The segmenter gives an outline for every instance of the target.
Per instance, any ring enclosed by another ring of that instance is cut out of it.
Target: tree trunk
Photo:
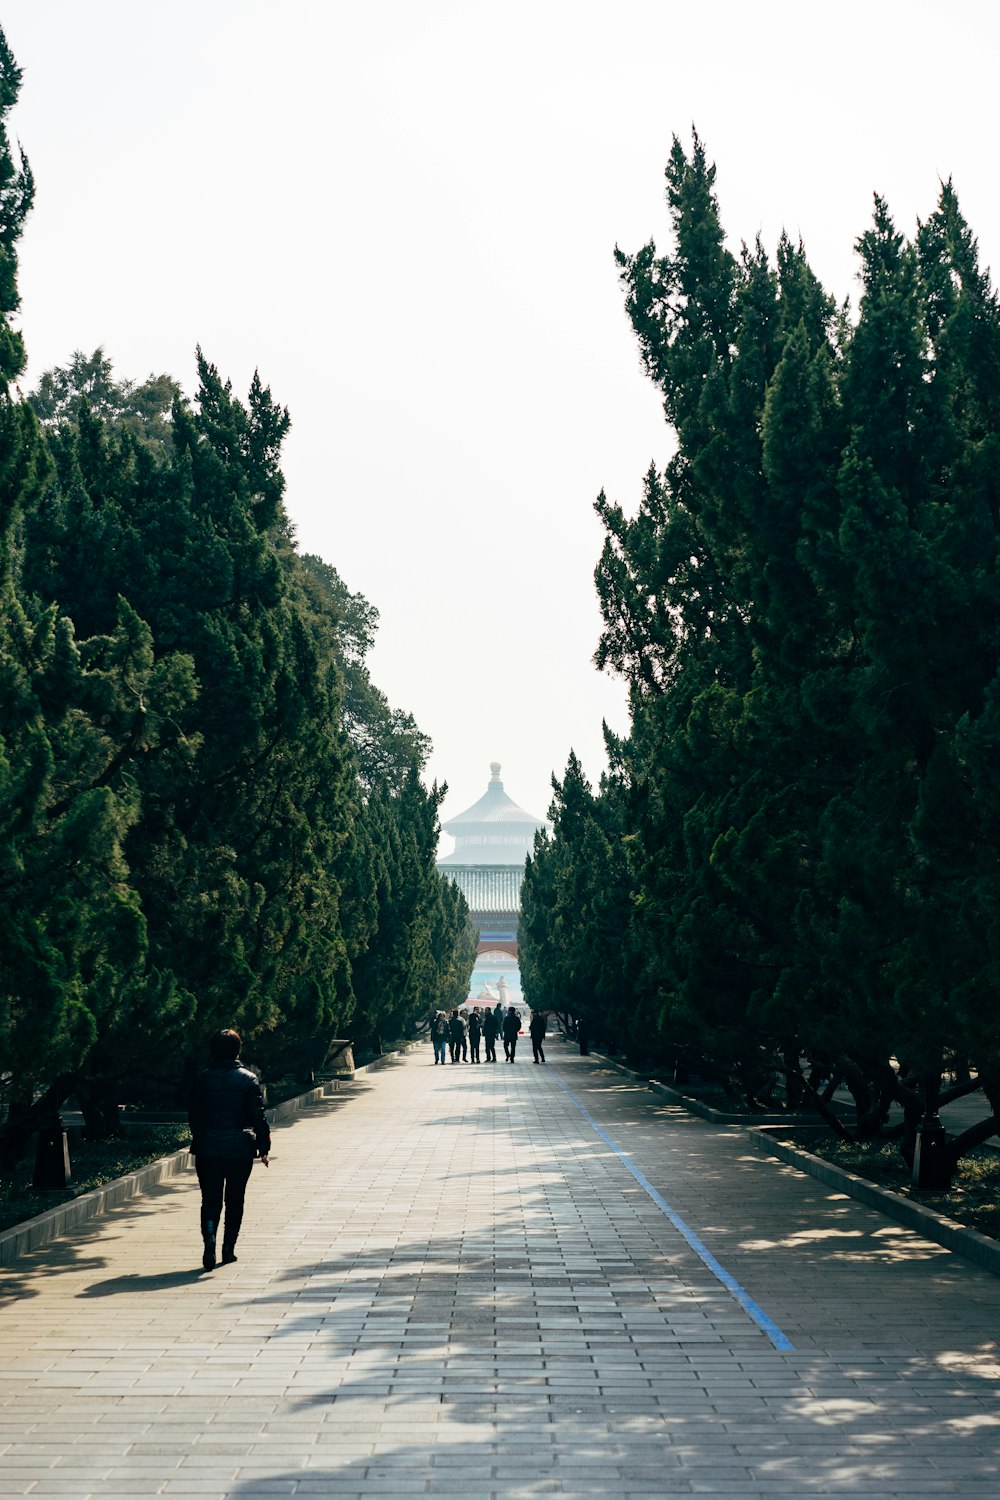
[[[783,1058],[787,1106],[790,1111],[795,1112],[801,1108],[806,1095],[806,1086],[802,1071],[799,1050],[796,1045],[790,1045],[784,1051]]]
[[[83,1134],[85,1139],[97,1141],[119,1138],[124,1135],[118,1107],[116,1086],[105,1080],[89,1080],[78,1083],[77,1095],[84,1118],[85,1126]]]
[[[6,1124],[0,1130],[0,1175],[8,1175],[25,1156],[31,1136],[41,1124],[58,1116],[59,1111],[73,1088],[75,1081],[73,1075],[60,1075],[36,1100],[24,1095],[11,1101]]]
[[[12,1099],[9,1108],[7,1121],[0,1131],[0,1175],[8,1176],[25,1156],[31,1134],[37,1122],[33,1118],[33,1108],[30,1096]]]

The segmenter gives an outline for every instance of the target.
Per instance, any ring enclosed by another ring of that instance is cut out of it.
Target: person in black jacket
[[[461,1059],[461,1053],[464,1045],[467,1049],[467,1031],[458,1008],[454,1008],[449,1021],[450,1042],[449,1040],[450,1059],[452,1064],[458,1063]]]
[[[506,1060],[512,1064],[515,1060],[516,1047],[521,1025],[521,1015],[512,1005],[508,1010],[504,1019],[502,1031]]]
[[[533,1050],[533,1057],[536,1064],[545,1063],[545,1057],[543,1047],[543,1040],[546,1034],[547,1026],[545,1015],[539,1011],[533,1011],[529,1027],[529,1033]]]
[[[479,1009],[475,1008],[468,1019],[468,1038],[472,1064],[480,1064],[480,1043],[482,1035],[482,1024]]]
[[[242,1040],[233,1029],[217,1032],[209,1041],[211,1065],[195,1078],[189,1106],[192,1146],[201,1192],[201,1227],[204,1245],[203,1268],[211,1271],[216,1265],[216,1238],[225,1199],[225,1223],[221,1259],[223,1264],[236,1261],[235,1247],[242,1221],[245,1191],[256,1154],[266,1168],[269,1164],[270,1132],[264,1112],[262,1090],[256,1075],[238,1063]]]
[[[496,1040],[500,1027],[494,1011],[487,1008],[483,1017],[482,1024],[483,1038],[485,1042],[486,1061],[495,1063],[497,1061],[495,1048]]]

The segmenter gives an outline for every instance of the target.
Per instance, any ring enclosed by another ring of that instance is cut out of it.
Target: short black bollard
[[[48,1191],[66,1188],[72,1177],[67,1134],[59,1121],[55,1125],[39,1127],[38,1133],[33,1183],[35,1189]]]
[[[927,1191],[946,1191],[952,1187],[952,1168],[947,1147],[947,1134],[937,1114],[927,1114],[916,1128],[916,1139],[911,1178],[911,1187]]]

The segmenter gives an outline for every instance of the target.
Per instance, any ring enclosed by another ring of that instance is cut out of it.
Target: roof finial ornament
[[[494,780],[499,780],[501,769],[501,763],[496,761],[491,761],[490,766],[493,781]]]

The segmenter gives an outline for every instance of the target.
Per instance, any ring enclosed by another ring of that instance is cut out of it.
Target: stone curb
[[[630,1078],[644,1086],[648,1086],[648,1080],[644,1074],[597,1051],[591,1050],[585,1055],[600,1062],[608,1068]],[[558,1033],[557,1038],[571,1049],[575,1049],[577,1045],[576,1041],[562,1033]]]
[[[604,1065],[628,1077],[656,1092],[698,1117],[713,1123],[748,1127],[752,1120],[753,1126],[780,1125],[787,1128],[817,1123],[814,1115],[765,1114],[750,1116],[744,1113],[730,1113],[721,1111],[658,1080],[649,1078],[646,1074],[597,1052],[592,1052],[588,1055],[600,1060]]]
[[[761,1126],[782,1126],[786,1128],[816,1123],[816,1115],[769,1114],[749,1115],[721,1111],[701,1101],[655,1079],[650,1079],[647,1084],[649,1088],[701,1118],[718,1124],[737,1125],[747,1128],[755,1128]]]
[[[134,1196],[141,1194],[190,1167],[190,1151],[184,1149],[171,1155],[154,1160],[136,1171],[62,1203],[0,1233],[0,1266],[11,1264],[17,1257],[58,1237],[70,1229],[90,1220]]]
[[[193,1160],[187,1148],[155,1160],[129,1174],[55,1206],[0,1233],[0,1266],[8,1266],[21,1255],[37,1248],[128,1200],[191,1168]],[[288,1120],[352,1080],[346,1078],[327,1082],[268,1109],[265,1114],[272,1125]],[[400,1054],[404,1054],[421,1044],[411,1043],[355,1070],[355,1077],[384,1065]]]
[[[924,1237],[949,1249],[996,1275],[1000,1275],[1000,1243],[976,1230],[961,1224],[925,1205],[917,1203],[824,1160],[801,1148],[776,1139],[768,1132],[755,1126],[746,1130],[750,1140],[758,1150],[793,1165],[814,1178],[854,1199],[874,1208]]]
[[[407,1043],[391,1052],[376,1058],[370,1062],[355,1068],[353,1077],[357,1077],[368,1073],[386,1065],[397,1057],[406,1055],[426,1045],[424,1041],[416,1040]],[[346,1078],[338,1081],[350,1083],[350,1079]]]

